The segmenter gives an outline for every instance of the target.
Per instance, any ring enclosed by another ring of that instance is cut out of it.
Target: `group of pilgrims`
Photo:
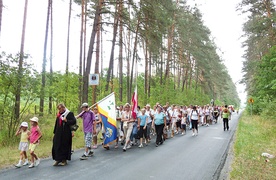
[[[135,145],[141,148],[148,145],[155,135],[155,146],[157,147],[163,144],[166,139],[175,137],[177,134],[185,135],[187,129],[192,130],[192,136],[198,136],[198,125],[209,127],[208,126],[218,122],[219,118],[223,120],[223,131],[229,130],[229,126],[228,122],[231,117],[231,113],[235,111],[232,106],[216,106],[212,105],[198,106],[194,105],[186,106],[170,105],[167,103],[163,106],[158,103],[151,108],[150,103],[142,108],[137,107],[137,111],[133,114],[131,105],[127,103],[125,105],[116,107],[116,120],[117,134],[114,148],[117,149],[120,143],[124,152],[128,149]],[[98,137],[102,136],[102,141],[105,136],[105,129],[102,121],[101,116],[96,107],[92,109],[88,105],[88,103],[82,103],[82,112],[76,116],[62,104],[57,105],[58,112],[53,133],[54,133],[52,151],[52,157],[55,162],[52,166],[63,166],[67,165],[67,160],[71,160],[72,150],[72,138],[75,132],[70,128],[77,123],[76,119],[81,118],[82,120],[85,146],[84,153],[79,159],[85,160],[94,155],[93,149],[98,148]],[[27,155],[27,151],[30,150],[31,160],[30,168],[38,166],[40,161],[35,152],[35,150],[39,143],[42,133],[39,128],[37,116],[30,119],[31,128],[29,132],[27,122],[22,122],[16,134],[22,136],[19,145],[20,155],[20,159],[16,167],[19,168],[29,164]],[[109,145],[113,143],[103,144],[104,149],[110,150]]]
[[[219,119],[223,119],[223,130],[229,130],[229,126],[228,122],[231,117],[231,113],[234,111],[233,106],[221,106],[209,105],[199,106],[195,105],[185,106],[171,105],[167,103],[163,106],[157,102],[151,109],[150,103],[143,107],[138,106],[137,109],[136,118],[133,117],[132,108],[130,104],[127,103],[123,106],[118,106],[116,111],[117,129],[117,139],[115,144],[115,148],[118,148],[118,144],[121,143],[124,152],[134,146],[141,148],[148,145],[151,141],[153,136],[156,136],[155,145],[157,147],[163,144],[166,139],[171,138],[177,135],[185,135],[187,130],[192,130],[192,136],[198,136],[198,126],[205,126],[207,127],[218,122]],[[96,115],[96,122],[100,123],[100,117]],[[102,146],[109,151],[109,144]],[[93,148],[97,148],[97,143],[94,144]],[[103,136],[104,138],[104,128],[102,128]]]

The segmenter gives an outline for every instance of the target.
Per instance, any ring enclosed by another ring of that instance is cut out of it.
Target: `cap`
[[[26,122],[22,122],[21,125],[23,127],[28,127],[28,123]]]
[[[39,123],[38,122],[38,118],[36,117],[34,117],[29,120],[31,121]]]
[[[150,104],[147,104],[146,107],[150,107]]]
[[[87,104],[89,103],[83,103],[81,106],[81,108],[90,106]]]

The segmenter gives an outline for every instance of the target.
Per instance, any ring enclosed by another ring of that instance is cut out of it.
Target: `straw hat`
[[[38,118],[36,117],[34,117],[29,120],[31,121],[39,123],[38,122]]]

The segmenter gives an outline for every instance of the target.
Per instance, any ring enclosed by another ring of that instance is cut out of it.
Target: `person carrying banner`
[[[89,109],[88,103],[83,103],[81,107],[82,108],[82,112],[80,114],[76,116],[76,118],[80,118],[80,116],[83,120],[83,126],[85,145],[85,151],[83,155],[81,156],[81,160],[86,160],[88,156],[89,157],[93,155],[93,151],[91,150],[92,138],[93,134],[96,134],[96,125],[94,125],[95,117],[94,113]]]
[[[130,104],[128,103],[126,103],[124,107],[125,109],[125,110],[122,115],[122,120],[121,120],[123,123],[124,133],[126,137],[125,145],[124,145],[123,150],[125,153],[126,149],[127,149],[131,148],[130,141],[130,137],[132,132],[134,120],[132,116],[132,112],[130,110]]]

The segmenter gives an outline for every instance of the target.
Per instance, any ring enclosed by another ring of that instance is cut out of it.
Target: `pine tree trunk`
[[[83,68],[83,45],[84,41],[83,43],[84,37],[84,21],[85,17],[84,19],[85,13],[85,1],[87,0],[82,0],[81,3],[81,21],[80,38],[80,46],[79,63],[79,88],[78,86],[79,94],[78,92],[79,105],[81,105],[82,101],[82,84]]]
[[[149,80],[148,76],[149,77],[148,73],[149,75],[149,70],[148,55],[148,46],[147,48],[148,44],[147,39],[146,39],[144,51],[145,51],[144,55],[145,53],[145,77],[144,88],[144,92],[147,98],[145,99],[148,99],[148,78]]]
[[[87,31],[86,33],[87,25],[87,0],[83,0],[85,1],[84,10],[85,8],[84,13],[84,24],[83,29],[84,27],[83,34],[83,68],[82,66],[83,71],[82,76],[83,74],[82,78],[84,76],[86,69],[86,42],[87,38],[86,38],[87,36],[86,35]]]
[[[46,66],[47,52],[48,34],[49,24],[50,14],[51,0],[48,0],[48,6],[46,22],[45,34],[44,45],[43,59],[42,68],[42,79],[41,83],[40,98],[40,116],[43,116],[44,110],[44,102],[45,94],[46,76]]]
[[[148,81],[148,85],[147,89],[148,93],[148,99],[150,99],[151,93],[150,95],[151,91],[151,81],[152,67],[152,54],[153,53],[149,52],[149,68]]]
[[[66,74],[68,74],[69,68],[69,59],[70,43],[70,28],[71,20],[72,4],[72,0],[69,0],[69,11],[68,20],[67,35],[67,51],[66,66]]]
[[[89,46],[87,59],[85,72],[83,78],[83,96],[82,98],[83,102],[88,102],[88,80],[91,68],[92,59],[94,47],[95,39],[97,30],[97,26],[99,17],[99,4],[96,8],[96,10],[93,25],[92,31],[90,39],[90,43]]]
[[[50,87],[52,86],[53,82],[53,67],[52,63],[53,55],[53,1],[51,0],[50,9],[50,59],[49,57],[50,65],[50,72],[49,81]],[[50,90],[49,95],[49,114],[52,114],[53,112],[53,100],[52,93]]]
[[[167,60],[165,74],[165,79],[169,78],[170,74],[170,65],[172,58],[172,45],[173,41],[174,29],[174,25],[173,23],[169,30],[168,37],[168,51]]]
[[[193,71],[194,67],[194,58],[189,57],[191,58],[189,58],[190,62],[190,66],[191,64],[190,68],[189,81],[189,90],[191,88],[192,80]]]
[[[133,80],[134,66],[136,65],[135,61],[137,57],[137,49],[138,37],[138,33],[140,21],[140,17],[139,15],[136,29],[135,36],[134,47],[132,59],[132,64],[130,82],[130,86],[129,93],[130,91],[129,95],[131,95],[132,89]],[[128,98],[131,99],[131,97]]]
[[[160,48],[160,57],[161,55],[160,64],[160,85],[164,84],[163,83],[163,48],[161,43]],[[163,39],[163,37],[161,41],[162,43]]]
[[[99,74],[100,62],[100,56],[101,50],[100,52],[101,40],[101,23],[102,19],[101,16],[101,12],[103,1],[104,0],[100,0],[98,1],[99,5],[99,11],[100,9],[99,14],[100,14],[98,18],[97,32],[96,37],[97,38],[96,43],[96,57],[94,73]],[[95,104],[97,100],[97,86],[93,86],[92,97],[92,104]]]
[[[118,3],[117,1],[115,12],[114,22],[113,35],[111,50],[110,58],[109,63],[108,71],[107,72],[107,78],[105,90],[107,92],[109,90],[109,86],[113,84],[112,81],[114,69],[114,51],[115,47],[116,39],[118,28],[118,23],[119,19],[118,14]]]
[[[20,109],[21,91],[21,85],[23,73],[23,69],[24,53],[25,36],[26,22],[27,18],[27,14],[28,0],[25,0],[24,14],[23,17],[22,33],[21,38],[20,55],[19,60],[18,71],[17,84],[15,96],[15,110],[14,117],[16,121],[19,121],[20,113]]]
[[[123,0],[120,0],[119,11],[119,19],[120,17],[119,25],[120,29],[119,30],[119,99],[122,103],[123,97]]]

